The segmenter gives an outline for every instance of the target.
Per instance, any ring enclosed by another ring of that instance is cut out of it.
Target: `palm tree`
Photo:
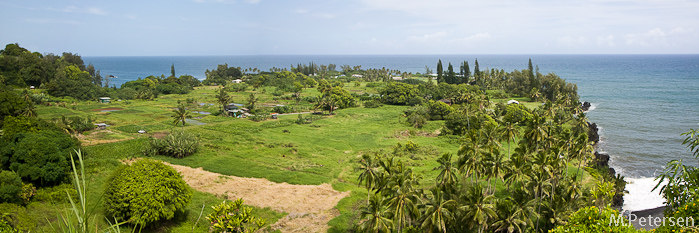
[[[224,88],[219,88],[219,90],[218,95],[215,96],[217,100],[217,102],[220,106],[220,110],[223,114],[226,105],[228,105],[231,101],[232,98],[227,94]]]
[[[437,183],[436,185],[440,187],[451,187],[456,183],[458,179],[457,175],[458,171],[452,162],[452,154],[448,153],[444,153],[437,161],[441,165],[438,167],[434,170],[440,170],[440,172],[436,179]]]
[[[423,230],[426,230],[431,233],[436,226],[438,231],[445,233],[447,232],[447,223],[451,221],[454,217],[452,210],[456,205],[456,201],[449,199],[450,200],[445,200],[443,191],[436,187],[435,187],[430,190],[432,194],[431,198],[428,201],[425,205],[425,210],[424,212],[421,226]]]
[[[367,206],[369,203],[369,201],[372,187],[376,186],[376,182],[378,177],[378,173],[376,172],[377,164],[373,160],[371,156],[367,154],[363,154],[363,158],[360,162],[360,167],[358,168],[361,172],[358,178],[358,185],[361,185],[362,182],[365,182],[365,186],[367,189]]]
[[[506,232],[510,233],[515,232],[524,232],[522,227],[526,226],[526,222],[523,220],[524,216],[522,215],[523,211],[516,206],[510,199],[504,199],[496,202],[495,207],[498,218],[491,226],[495,228],[494,232]]]
[[[412,169],[405,169],[400,163],[396,171],[389,181],[388,188],[383,192],[389,194],[389,200],[388,198],[389,207],[393,215],[394,226],[397,232],[400,232],[406,224],[409,225],[411,217],[415,217],[418,216],[418,210],[417,206],[420,202],[420,198],[417,191],[414,189],[418,184],[412,171]]]
[[[180,105],[175,109],[173,111],[174,114],[172,116],[174,119],[173,123],[176,125],[179,121],[180,122],[182,123],[182,127],[184,127],[186,123],[186,119],[191,117],[191,113],[187,110],[184,104],[180,103]]]
[[[500,150],[496,150],[488,156],[487,157],[489,158],[490,174],[492,178],[495,178],[495,184],[492,185],[493,190],[497,181],[499,177],[504,183],[504,178],[502,178],[502,175],[508,172],[509,168],[507,165],[508,162],[500,152]],[[488,192],[492,191],[490,189],[491,185],[489,185],[489,186]]]
[[[470,222],[472,227],[476,225],[480,226],[478,230],[479,232],[483,232],[487,226],[488,219],[497,216],[494,210],[492,203],[494,196],[484,193],[481,184],[476,184],[469,188],[466,194],[462,196],[464,200],[463,204],[465,204],[459,208],[464,212],[464,217],[463,221]]]
[[[527,133],[524,135],[527,140],[528,146],[534,149],[534,151],[538,150],[540,146],[543,142],[549,136],[547,130],[545,123],[547,118],[541,117],[537,114],[533,114],[533,118],[529,122]]]
[[[390,232],[393,227],[393,223],[389,217],[391,215],[387,206],[387,202],[380,194],[376,194],[372,196],[372,197],[368,205],[362,208],[361,212],[361,216],[364,220],[360,224],[360,228],[365,232],[372,232],[376,233],[383,232]]]
[[[518,123],[507,122],[503,123],[505,124],[501,131],[502,133],[501,137],[506,139],[506,140],[508,144],[508,159],[510,156],[510,152],[511,142],[515,141],[517,137],[518,131],[516,127]]]
[[[38,116],[36,110],[36,108],[32,102],[28,102],[28,103],[22,111],[22,115],[23,115],[30,118],[35,118]]]

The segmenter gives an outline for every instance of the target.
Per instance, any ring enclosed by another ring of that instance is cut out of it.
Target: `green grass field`
[[[109,129],[120,134],[101,136],[108,139],[130,137],[135,139],[86,147],[86,161],[91,185],[90,200],[99,200],[107,178],[120,163],[118,160],[142,156],[141,149],[148,135],[138,135],[137,130],[146,130],[149,134],[183,129],[199,135],[202,140],[200,149],[196,154],[182,159],[160,156],[154,158],[159,160],[231,176],[264,178],[274,182],[315,185],[329,182],[337,191],[352,191],[351,195],[337,205],[341,215],[329,222],[331,232],[345,232],[358,222],[359,215],[358,210],[366,199],[366,190],[357,186],[358,173],[355,169],[362,154],[381,151],[390,152],[396,144],[411,141],[435,152],[421,157],[399,159],[424,178],[423,186],[429,188],[439,172],[432,169],[438,166],[436,158],[444,153],[456,153],[462,143],[455,137],[437,137],[443,121],[431,121],[424,127],[418,130],[404,124],[403,111],[409,107],[385,105],[379,108],[365,108],[361,107],[337,110],[335,115],[326,116],[309,124],[300,125],[293,123],[299,115],[283,115],[279,119],[260,122],[214,115],[192,114],[202,125],[175,126],[172,122],[171,113],[178,100],[194,99],[197,103],[188,104],[190,111],[219,112],[219,105],[208,105],[215,102],[216,87],[200,87],[186,95],[165,95],[151,101],[136,100],[121,101],[105,104],[83,102],[73,106],[43,106],[38,108],[39,117],[46,119],[58,119],[62,116],[77,116],[91,117],[95,123],[106,123],[110,125]],[[211,205],[220,203],[222,199],[206,193],[196,192],[184,216],[176,224],[150,230],[157,232],[191,232],[203,204],[205,216]],[[271,94],[273,88],[256,89],[260,105],[272,106],[276,104],[295,105],[294,100],[275,100]],[[55,215],[48,208],[61,209],[66,204],[46,205],[36,204],[28,207],[33,216],[55,220]],[[267,209],[254,208],[270,225],[286,214]],[[358,93],[368,92],[376,93],[374,89],[365,87],[365,83],[356,88],[352,83],[344,85],[347,90]],[[232,93],[234,103],[244,103],[251,91]],[[208,222],[203,218],[196,227],[198,233],[206,230]],[[318,95],[316,89],[304,89],[303,96]],[[296,109],[308,109],[312,104],[301,102]],[[522,103],[529,108],[536,108],[540,103]],[[104,108],[119,108],[119,111],[101,112]],[[526,102],[529,98],[515,98]],[[507,101],[509,99],[500,99],[493,102]],[[503,151],[508,149],[503,142]],[[97,205],[98,213],[103,208]]]

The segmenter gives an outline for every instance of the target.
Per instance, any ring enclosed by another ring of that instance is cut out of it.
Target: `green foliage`
[[[340,87],[332,87],[330,96],[335,102],[337,107],[340,109],[348,108],[357,106],[356,101],[352,95],[351,96],[350,92]]]
[[[364,107],[369,108],[377,108],[383,106],[383,103],[381,101],[374,99],[364,102]]]
[[[211,85],[215,84],[220,85],[226,84],[232,80],[242,77],[243,75],[239,67],[228,67],[228,64],[219,64],[217,69],[209,71],[208,69],[205,73],[206,79],[201,82],[205,85]]]
[[[212,206],[213,212],[205,218],[210,221],[212,233],[252,233],[262,228],[266,223],[266,219],[262,219],[251,214],[252,208],[243,205],[243,199],[241,198],[233,202],[227,202],[225,201],[218,205]]]
[[[50,130],[43,130],[33,133],[21,133],[17,134],[9,141],[5,143],[0,151],[2,158],[3,167],[17,172],[20,177],[25,181],[33,183],[39,186],[46,186],[55,185],[61,183],[70,169],[69,158],[70,152],[78,148],[78,144],[77,140],[64,133]]]
[[[150,138],[144,150],[144,154],[149,156],[158,155],[168,156],[176,158],[183,158],[195,154],[199,147],[200,140],[197,135],[182,130],[176,131],[176,129],[162,139]]]
[[[75,200],[78,196],[77,191],[72,184],[66,183],[54,186],[41,188],[36,191],[36,195],[33,198],[34,201],[52,203],[65,203],[69,202],[69,197]]]
[[[455,113],[455,110],[449,105],[443,102],[439,101],[429,101],[427,105],[430,120],[441,120],[445,119],[448,115]]]
[[[671,160],[665,167],[662,173],[657,177],[658,183],[655,188],[661,187],[660,191],[665,199],[668,207],[664,212],[669,215],[675,212],[682,207],[699,200],[699,169],[693,166],[685,165],[683,160]],[[699,159],[699,130],[692,129],[682,135],[686,137],[682,144],[685,145],[695,158]],[[665,185],[662,184],[667,181]]]
[[[309,115],[304,116],[303,114],[298,114],[298,117],[296,121],[294,122],[297,124],[309,124],[316,120],[321,119],[321,116]]]
[[[192,192],[176,170],[160,162],[148,159],[142,159],[130,165],[120,166],[109,178],[104,196],[105,213],[120,221],[127,221],[145,227],[162,220],[168,220],[174,218],[176,213],[182,213],[192,197]]]
[[[273,112],[281,114],[293,112],[293,109],[290,107],[286,105],[281,105],[283,106],[276,106],[272,108],[272,110]]]
[[[12,203],[0,203],[0,232],[4,233],[7,232],[15,232],[19,233],[24,232],[32,232],[36,227],[36,220],[31,217],[27,212],[25,208],[19,205]]]
[[[663,217],[669,218],[671,217],[676,224],[680,218],[683,222],[683,225],[675,224],[671,222],[667,222],[656,229],[654,232],[670,233],[673,232],[699,232],[699,228],[696,224],[696,221],[699,221],[699,200],[695,199],[694,201],[687,204],[678,208],[674,211],[666,211],[665,216]]]
[[[570,216],[568,222],[564,225],[557,227],[548,232],[557,233],[571,232],[582,233],[595,233],[599,232],[620,233],[630,233],[637,232],[633,226],[625,218],[619,221],[619,224],[612,224],[611,215],[616,218],[620,217],[619,212],[616,210],[606,207],[602,209],[593,206],[581,208]]]
[[[416,96],[418,92],[416,86],[408,84],[397,82],[389,82],[383,87],[379,90],[379,94],[382,95],[382,99],[384,103],[398,105],[403,105],[407,104],[408,100]]]
[[[22,191],[22,182],[20,177],[15,172],[9,171],[0,171],[0,203],[8,202],[9,203],[20,203],[20,195]]]
[[[504,118],[505,121],[513,123],[521,123],[528,122],[533,116],[529,110],[523,105],[519,104],[509,104],[506,108],[506,112]]]
[[[247,90],[249,86],[248,84],[244,83],[232,83],[226,86],[226,88],[227,90],[235,92],[242,92]]]
[[[17,94],[11,90],[0,90],[0,127],[3,123],[6,116],[18,116],[25,107],[27,103]]]

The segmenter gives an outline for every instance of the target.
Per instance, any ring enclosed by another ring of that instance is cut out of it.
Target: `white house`
[[[506,103],[509,105],[510,104],[519,104],[519,102],[513,99],[514,100],[510,100]]]
[[[231,81],[233,82],[231,83],[240,83],[243,81],[240,79],[236,79]]]

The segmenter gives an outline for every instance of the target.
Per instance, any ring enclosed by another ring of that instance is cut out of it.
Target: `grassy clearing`
[[[456,153],[462,141],[455,137],[437,137],[444,121],[430,121],[421,129],[415,129],[404,124],[402,114],[407,107],[386,105],[379,108],[355,108],[338,110],[335,115],[324,117],[309,124],[301,125],[293,123],[299,115],[285,115],[276,120],[269,120],[262,122],[196,113],[192,114],[202,125],[173,126],[171,113],[177,102],[192,99],[197,102],[188,104],[190,111],[203,111],[215,113],[220,109],[214,98],[217,87],[200,87],[186,95],[165,95],[152,101],[132,100],[103,104],[82,102],[65,107],[51,106],[38,107],[39,116],[46,119],[58,119],[62,116],[77,115],[94,119],[96,123],[108,123],[114,135],[92,132],[90,136],[108,139],[130,137],[135,139],[120,142],[90,146],[84,149],[91,187],[89,195],[91,200],[99,200],[107,178],[120,163],[118,160],[143,156],[141,150],[147,136],[138,134],[138,130],[146,130],[150,134],[183,129],[199,135],[202,140],[200,150],[194,155],[181,159],[159,156],[154,159],[231,176],[261,178],[280,183],[317,185],[329,182],[337,192],[351,191],[351,195],[341,200],[337,206],[341,215],[329,222],[331,232],[345,232],[359,222],[359,209],[366,201],[366,190],[357,186],[358,173],[355,169],[362,154],[371,153],[383,150],[390,153],[395,145],[409,141],[434,149],[437,153],[416,159],[398,158],[424,178],[423,188],[430,187],[438,174],[436,158],[443,153]],[[153,232],[191,232],[202,205],[206,205],[204,215],[208,214],[211,205],[220,203],[222,199],[206,193],[196,192],[185,214],[176,224],[149,230]],[[257,93],[259,106],[289,105],[303,111],[311,107],[311,103],[277,99],[270,94],[275,88],[267,87],[251,91],[231,93],[234,103],[245,103],[250,93]],[[30,210],[36,219],[43,219],[55,211],[50,209],[62,209],[64,204],[46,205],[30,205]],[[285,215],[268,209],[254,208],[270,225]],[[353,83],[344,85],[346,89],[354,93],[377,92],[372,88],[367,88],[365,82],[357,88]],[[515,98],[530,108],[538,107],[540,103],[525,102],[529,98]],[[197,232],[205,231],[207,222],[204,218],[196,227]],[[318,95],[317,90],[308,88],[302,92],[303,96]],[[102,108],[120,108],[123,110],[108,112],[94,111]],[[504,188],[502,182],[497,182],[497,188]],[[503,152],[507,154],[507,147],[504,141]],[[494,102],[505,102],[509,99],[498,99]],[[517,142],[512,142],[513,150]]]

